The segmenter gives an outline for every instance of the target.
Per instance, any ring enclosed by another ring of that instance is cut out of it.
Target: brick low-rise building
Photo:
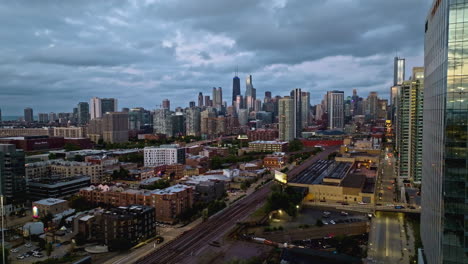
[[[152,191],[142,190],[125,189],[121,187],[113,186],[112,187],[106,186],[91,186],[80,190],[79,194],[87,200],[95,204],[105,204],[115,206],[127,206],[134,204],[150,206],[156,208],[156,220],[161,222],[172,223],[170,224],[177,222],[177,217],[186,210],[192,207],[194,192],[193,188],[185,185],[178,184],[165,189]]]
[[[253,142],[249,142],[249,151],[252,152],[286,152],[288,147],[288,142],[276,141],[251,141]]]

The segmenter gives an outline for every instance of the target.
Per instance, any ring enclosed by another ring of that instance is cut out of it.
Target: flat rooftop
[[[321,183],[323,179],[327,174],[324,174],[331,164],[332,164],[336,161],[330,160],[319,160],[316,162],[311,166],[307,168],[296,176],[293,180],[289,181],[292,183],[307,184],[319,184]]]
[[[65,202],[67,201],[65,200],[53,198],[46,198],[48,199],[39,200],[34,202],[32,202],[36,204],[47,205],[49,206]]]

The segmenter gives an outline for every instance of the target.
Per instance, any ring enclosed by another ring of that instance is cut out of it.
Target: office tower
[[[267,91],[265,92],[264,103],[267,103],[271,101],[272,99],[272,95],[270,91]]]
[[[309,120],[310,104],[310,93],[308,92],[302,92],[301,99],[301,114],[302,128],[307,128],[309,124]]]
[[[117,99],[113,98],[102,98],[100,99],[101,107],[101,114],[103,115],[108,112],[117,112],[118,110],[118,103]]]
[[[321,104],[317,104],[316,107],[315,116],[315,120],[317,121],[321,121],[322,119],[322,117],[324,113],[323,109],[323,105]]]
[[[192,108],[187,109],[186,114],[186,134],[189,136],[200,136],[201,132],[200,128],[201,118],[201,113],[199,108],[194,107]]]
[[[212,105],[212,100],[211,102],[210,97],[211,96],[207,95],[203,98],[205,98],[205,106],[207,107],[211,107]]]
[[[33,113],[33,109],[28,107],[24,109],[24,121],[28,123],[30,123],[34,121]]]
[[[235,104],[236,108],[236,112],[240,111],[238,110],[241,109],[245,108],[244,104],[244,100],[242,95],[238,95],[236,99],[236,103]]]
[[[168,109],[162,108],[164,109],[159,109],[155,110],[153,125],[153,127],[154,133],[159,134],[163,134],[169,137],[173,136],[172,135],[172,126],[171,113]]]
[[[403,58],[395,57],[394,60],[394,86],[401,85],[405,79],[405,59]]]
[[[190,101],[189,103],[189,107],[192,108],[196,106],[196,105],[195,101]]]
[[[278,115],[279,119],[279,140],[286,141],[290,141],[295,138],[294,105],[294,101],[290,96],[286,96],[279,100],[279,111]]]
[[[243,126],[247,125],[248,121],[248,117],[249,111],[246,109],[238,109],[238,120],[240,125]]]
[[[210,107],[205,109],[205,110],[201,112],[201,117],[200,128],[202,136],[206,137],[210,137],[214,132],[216,127],[216,110]]]
[[[55,122],[57,119],[57,117],[55,113],[54,112],[50,112],[49,115],[49,122]]]
[[[271,124],[273,119],[272,118],[272,112],[261,111],[257,111],[259,112],[256,112],[256,118],[257,120],[261,120],[263,124]]]
[[[377,119],[376,118],[378,107],[378,97],[377,92],[370,92],[366,100],[366,114],[368,118],[368,119],[373,120]]]
[[[262,101],[258,99],[256,99],[254,103],[254,111],[257,112],[262,110]]]
[[[130,112],[130,108],[125,107],[123,108],[122,108],[121,112],[128,113]]]
[[[101,99],[97,97],[93,97],[90,101],[90,118],[93,119],[101,118],[102,117],[101,100]]]
[[[221,87],[215,88],[217,87],[213,87],[212,98],[213,98],[212,105],[214,107],[219,111],[221,111],[223,102],[222,99],[222,89]]]
[[[425,67],[424,79],[423,152],[421,232],[426,259],[428,264],[443,263],[467,263],[468,257],[468,221],[467,200],[468,173],[467,152],[468,140],[467,133],[468,97],[466,83],[466,50],[461,48],[468,46],[468,24],[464,22],[466,17],[468,1],[447,1],[434,0],[426,20],[425,29],[424,61]]]
[[[256,90],[253,86],[252,79],[252,75],[249,75],[246,79],[246,88],[245,99],[246,103],[245,104],[245,108],[251,111],[254,109],[254,106],[256,98]]]
[[[25,156],[24,152],[20,149],[16,149],[15,145],[11,144],[0,144],[0,194],[5,196],[7,204],[14,203],[12,204],[18,203],[23,201],[25,197],[24,195],[26,191],[25,174]]]
[[[162,107],[163,109],[167,109],[170,110],[170,101],[168,99],[164,99],[162,102]]]
[[[291,91],[291,97],[294,101],[294,137],[296,138],[300,138],[301,136],[303,123],[302,122],[302,93],[300,88],[297,88]]]
[[[232,100],[232,104],[234,105],[237,99],[237,96],[241,95],[240,84],[240,78],[236,75],[233,79],[233,85]]]
[[[47,113],[39,113],[38,115],[38,119],[39,123],[47,123],[49,122],[49,118],[47,117],[49,117]]]
[[[344,127],[344,91],[327,91],[327,103],[328,123],[328,129],[333,130],[342,130]]]
[[[121,112],[108,112],[103,116],[102,120],[103,140],[109,143],[123,143],[128,142],[128,134],[129,128],[128,130],[129,121],[128,114]]]
[[[129,121],[129,130],[137,130],[141,128],[145,123],[149,123],[148,117],[145,118],[146,111],[144,108],[140,107],[135,107],[137,108],[133,108],[129,109],[128,115]]]
[[[198,107],[202,108],[203,106],[203,96],[202,92],[199,92],[198,99]]]
[[[89,104],[86,102],[79,102],[78,105],[78,124],[79,124],[83,125],[88,123],[89,121]]]

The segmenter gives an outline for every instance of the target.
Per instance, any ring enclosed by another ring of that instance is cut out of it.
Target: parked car
[[[324,220],[322,220],[322,221],[324,225],[328,225],[328,222]]]
[[[399,205],[397,205],[393,208],[398,209],[403,209],[406,207]]]
[[[330,223],[334,225],[337,223],[333,220],[330,220]]]
[[[25,256],[23,255],[18,255],[16,258],[20,260],[25,258]]]
[[[26,243],[24,246],[28,248],[33,246],[32,245],[31,243],[30,243]]]
[[[342,211],[339,213],[343,216],[347,216],[350,214],[344,211]]]
[[[14,248],[10,250],[10,252],[15,253],[19,252],[18,251],[18,249],[16,248]]]
[[[368,204],[362,201],[361,201],[359,202],[358,203],[358,204],[363,205]]]

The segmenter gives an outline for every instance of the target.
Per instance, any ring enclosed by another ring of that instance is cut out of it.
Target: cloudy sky
[[[377,91],[384,97],[388,97],[388,91],[393,79],[393,58],[395,54],[407,58],[407,77],[411,67],[422,65],[424,21],[431,1],[427,0],[233,0],[129,0],[23,1],[0,1],[0,107],[5,115],[21,115],[24,107],[32,107],[35,112],[70,112],[79,101],[87,101],[94,96],[119,98],[119,107],[144,107],[152,110],[165,98],[171,99],[171,106],[187,106],[189,101],[195,101],[199,91],[209,95],[213,86],[223,87],[224,100],[231,101],[233,73],[238,65],[242,93],[245,93],[245,76],[252,73],[254,86],[261,97],[267,89],[275,95],[287,95],[291,89],[298,87],[310,92],[313,104],[317,103],[327,90],[343,90],[349,95],[354,87],[362,97],[370,91]]]

